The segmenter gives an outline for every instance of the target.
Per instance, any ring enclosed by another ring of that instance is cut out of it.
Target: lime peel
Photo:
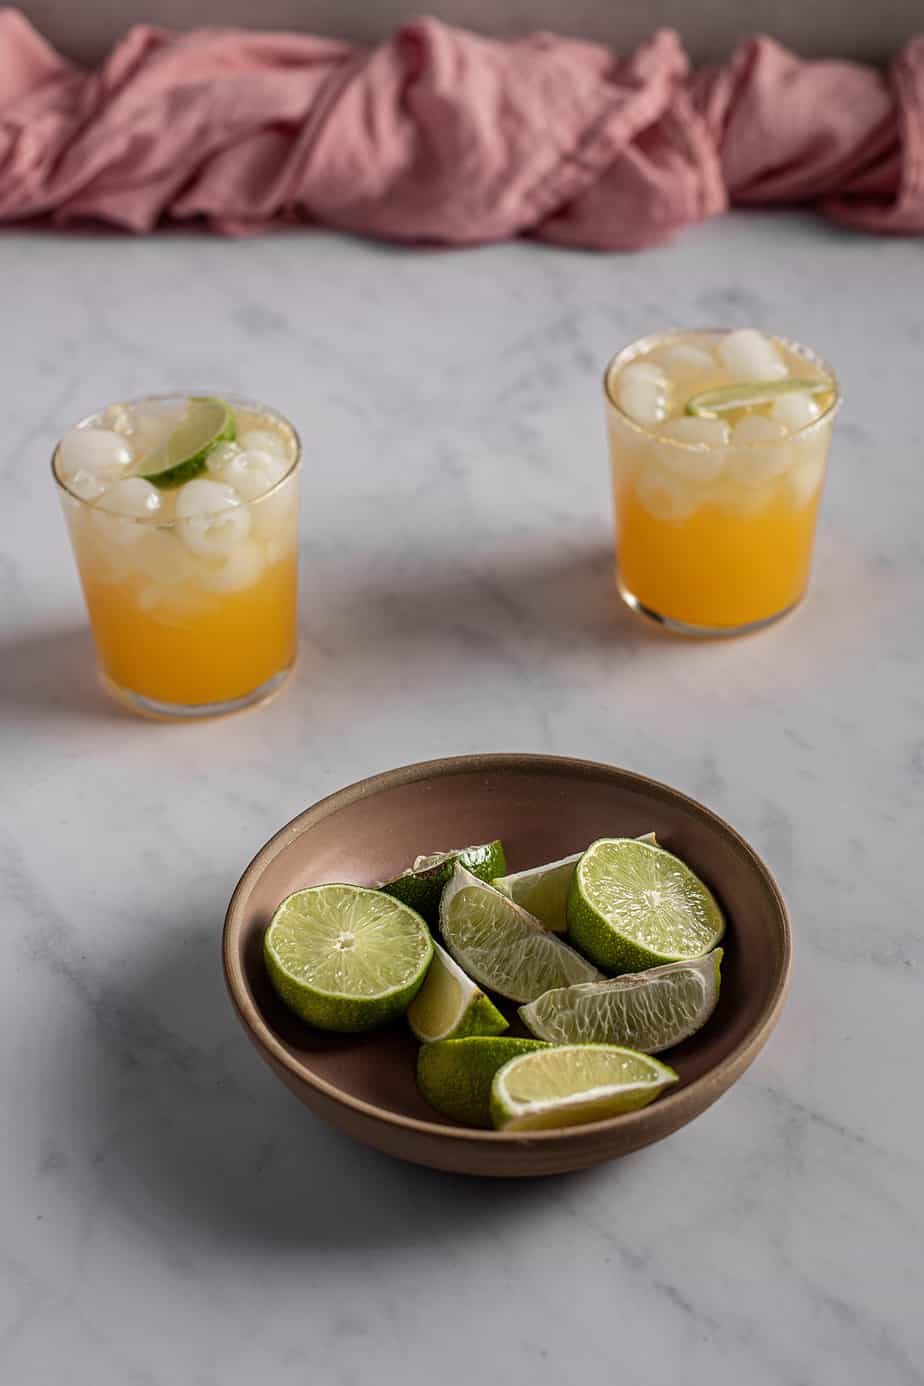
[[[781,380],[744,382],[703,391],[691,397],[684,406],[686,414],[703,418],[717,418],[723,413],[753,407],[772,402],[780,396],[793,393],[822,394],[831,391],[830,381],[799,378],[786,378]]]
[[[132,468],[132,475],[143,478],[162,490],[173,489],[200,474],[205,467],[208,455],[218,444],[236,439],[236,427],[233,412],[225,401],[216,397],[190,397],[182,417],[165,442],[150,451]]]
[[[544,1043],[531,1039],[479,1036],[424,1044],[418,1053],[417,1080],[419,1091],[435,1110],[452,1120],[479,1127],[491,1127],[491,1086],[496,1072],[514,1057],[548,1048]]]

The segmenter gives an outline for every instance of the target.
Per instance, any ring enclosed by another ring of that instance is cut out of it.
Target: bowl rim
[[[371,1121],[424,1136],[484,1144],[556,1146],[592,1133],[644,1127],[656,1111],[678,1115],[672,1126],[684,1124],[683,1109],[693,1106],[692,1116],[703,1109],[697,1099],[702,1090],[716,1089],[715,1097],[725,1091],[749,1065],[763,1047],[785,1003],[791,979],[792,944],[790,918],[781,891],[761,857],[730,824],[696,800],[662,782],[606,762],[537,753],[478,753],[414,762],[364,778],[327,795],[290,820],[261,847],[243,871],[226,910],[222,939],[223,969],[228,992],[240,1020],[266,1058],[321,1095]],[[440,775],[480,773],[501,770],[537,770],[593,776],[614,775],[661,801],[679,802],[715,827],[758,874],[779,916],[782,965],[769,996],[756,1021],[728,1055],[702,1075],[674,1091],[663,1094],[653,1106],[579,1126],[527,1133],[500,1132],[410,1117],[358,1098],[311,1072],[291,1055],[268,1025],[252,997],[242,965],[239,946],[247,901],[258,878],[284,848],[326,817],[376,793]]]

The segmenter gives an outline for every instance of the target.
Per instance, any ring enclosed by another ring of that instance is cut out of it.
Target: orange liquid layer
[[[203,594],[201,602],[180,613],[157,615],[140,610],[134,583],[103,581],[94,573],[92,560],[83,565],[82,580],[92,629],[103,671],[115,685],[154,700],[181,705],[198,705],[235,699],[252,692],[295,660],[297,563],[295,550],[265,570],[256,583],[237,593]]]
[[[797,509],[777,496],[755,514],[736,515],[706,503],[679,521],[658,519],[645,508],[630,485],[616,485],[617,561],[622,584],[644,605],[663,616],[692,625],[712,627],[734,627],[766,619],[787,609],[802,597],[808,580],[820,494]]]

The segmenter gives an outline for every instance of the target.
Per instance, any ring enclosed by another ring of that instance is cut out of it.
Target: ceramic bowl
[[[741,1076],[763,1047],[784,1005],[790,970],[791,943],[787,913],[779,889],[758,854],[726,823],[692,799],[662,784],[605,764],[539,755],[476,755],[410,765],[361,781],[314,804],[274,835],[247,866],[228,907],[223,942],[225,976],[233,1003],[250,1040],[280,1079],[316,1114],[356,1138],[396,1157],[445,1170],[492,1176],[527,1176],[569,1171],[626,1154],[669,1135],[708,1108]],[[277,903],[297,888],[325,882],[375,884],[405,868],[417,854],[502,838],[511,871],[578,852],[598,836],[638,835],[650,830],[702,877],[720,901],[728,922],[720,999],[713,1017],[697,1035],[661,1056],[680,1074],[677,1086],[640,1111],[588,1125],[525,1135],[469,1129],[442,1118],[420,1097],[415,1084],[416,1042],[404,1023],[362,1035],[334,1035],[311,1029],[283,1006],[270,985],[262,959],[263,933]]]

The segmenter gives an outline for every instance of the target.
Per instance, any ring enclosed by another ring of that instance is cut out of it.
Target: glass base
[[[619,578],[617,582],[618,591],[623,600],[633,611],[672,633],[689,637],[706,639],[729,638],[759,631],[777,622],[794,611],[801,601],[801,597],[784,609],[758,620],[733,626],[709,626],[687,623],[667,616],[648,606],[632,593]]]
[[[124,707],[137,714],[151,719],[169,721],[187,721],[225,716],[247,709],[271,698],[277,693],[292,671],[294,664],[290,664],[255,689],[239,697],[210,703],[187,705],[158,701],[121,687],[112,681],[103,671],[99,671],[99,681],[106,692]]]

